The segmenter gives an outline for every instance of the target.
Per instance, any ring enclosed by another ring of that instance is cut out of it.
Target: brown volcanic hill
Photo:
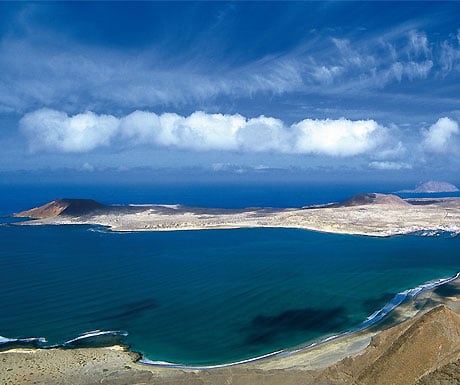
[[[89,214],[97,210],[108,207],[100,203],[91,199],[76,199],[64,198],[62,199],[58,199],[41,206],[15,214],[16,217],[29,217],[38,219],[55,217],[61,215],[79,216]]]
[[[365,205],[376,204],[388,204],[400,206],[405,206],[410,204],[399,197],[395,195],[390,194],[370,193],[360,193],[353,196],[347,200],[337,204],[328,207],[348,207]]]
[[[411,385],[418,381],[425,383],[422,379],[449,373],[460,359],[460,316],[443,305],[433,309],[426,314],[382,332],[373,338],[369,346],[359,355],[345,359],[325,370],[319,377],[315,383],[319,385],[347,384],[372,385]],[[451,384],[458,382],[447,382]]]

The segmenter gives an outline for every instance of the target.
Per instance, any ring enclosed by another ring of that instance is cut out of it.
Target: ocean
[[[195,365],[209,365],[234,362],[301,345],[355,328],[400,293],[431,280],[453,276],[460,270],[459,252],[460,238],[442,234],[436,237],[423,237],[414,235],[385,238],[330,234],[291,229],[245,229],[136,233],[114,233],[92,226],[14,226],[11,218],[2,217],[0,228],[0,267],[2,274],[0,290],[0,342],[4,348],[12,345],[65,346],[96,346],[121,341],[150,360]],[[104,203],[176,203],[214,207],[242,207],[257,206],[288,207],[342,200],[359,191],[393,191],[361,186],[350,186],[339,189],[325,186],[231,186],[161,186],[140,189],[138,185],[107,189],[102,186],[85,186],[72,190],[71,186],[3,186],[2,215],[39,205],[58,197],[91,197]]]

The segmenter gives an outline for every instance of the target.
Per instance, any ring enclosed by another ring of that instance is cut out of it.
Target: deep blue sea
[[[401,236],[381,239],[368,237],[328,234],[292,229],[251,229],[134,233],[113,233],[89,226],[15,226],[6,224],[12,220],[4,217],[0,229],[0,336],[11,338],[44,337],[48,342],[41,345],[61,344],[93,330],[128,332],[122,341],[152,360],[198,365],[232,362],[295,346],[351,329],[382,307],[398,293],[434,279],[452,276],[460,270],[460,237],[437,237]],[[220,207],[272,206],[285,207],[342,200],[359,191],[393,191],[373,186],[350,186],[342,188],[322,186],[214,186],[130,186],[105,188],[94,186],[76,188],[71,186],[0,186],[3,199],[0,211],[3,215],[41,204],[58,197],[82,197],[96,199],[104,203],[174,203]],[[97,342],[96,338],[75,341],[68,346]]]

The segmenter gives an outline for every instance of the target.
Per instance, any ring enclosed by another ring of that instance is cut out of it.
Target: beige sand
[[[291,209],[253,209],[235,210],[192,208],[176,206],[149,205],[134,207],[112,207],[83,215],[59,215],[28,222],[26,224],[88,224],[105,226],[115,231],[158,231],[270,227],[295,228],[335,233],[356,234],[382,237],[419,231],[439,230],[443,231],[460,232],[460,198],[449,198],[426,201],[430,204],[410,204],[392,195],[374,194],[376,198],[363,202],[350,200],[349,204],[326,207],[315,207]],[[25,216],[36,213],[37,208],[20,214]]]

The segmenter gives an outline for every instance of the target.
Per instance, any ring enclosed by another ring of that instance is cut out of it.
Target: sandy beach
[[[460,370],[456,369],[460,361],[460,279],[422,293],[413,300],[402,304],[379,323],[365,330],[289,354],[233,366],[203,370],[147,365],[139,362],[140,355],[122,346],[102,348],[68,349],[12,349],[0,352],[0,379],[2,384],[193,384],[369,384],[436,384],[447,376],[453,381],[460,376]]]

